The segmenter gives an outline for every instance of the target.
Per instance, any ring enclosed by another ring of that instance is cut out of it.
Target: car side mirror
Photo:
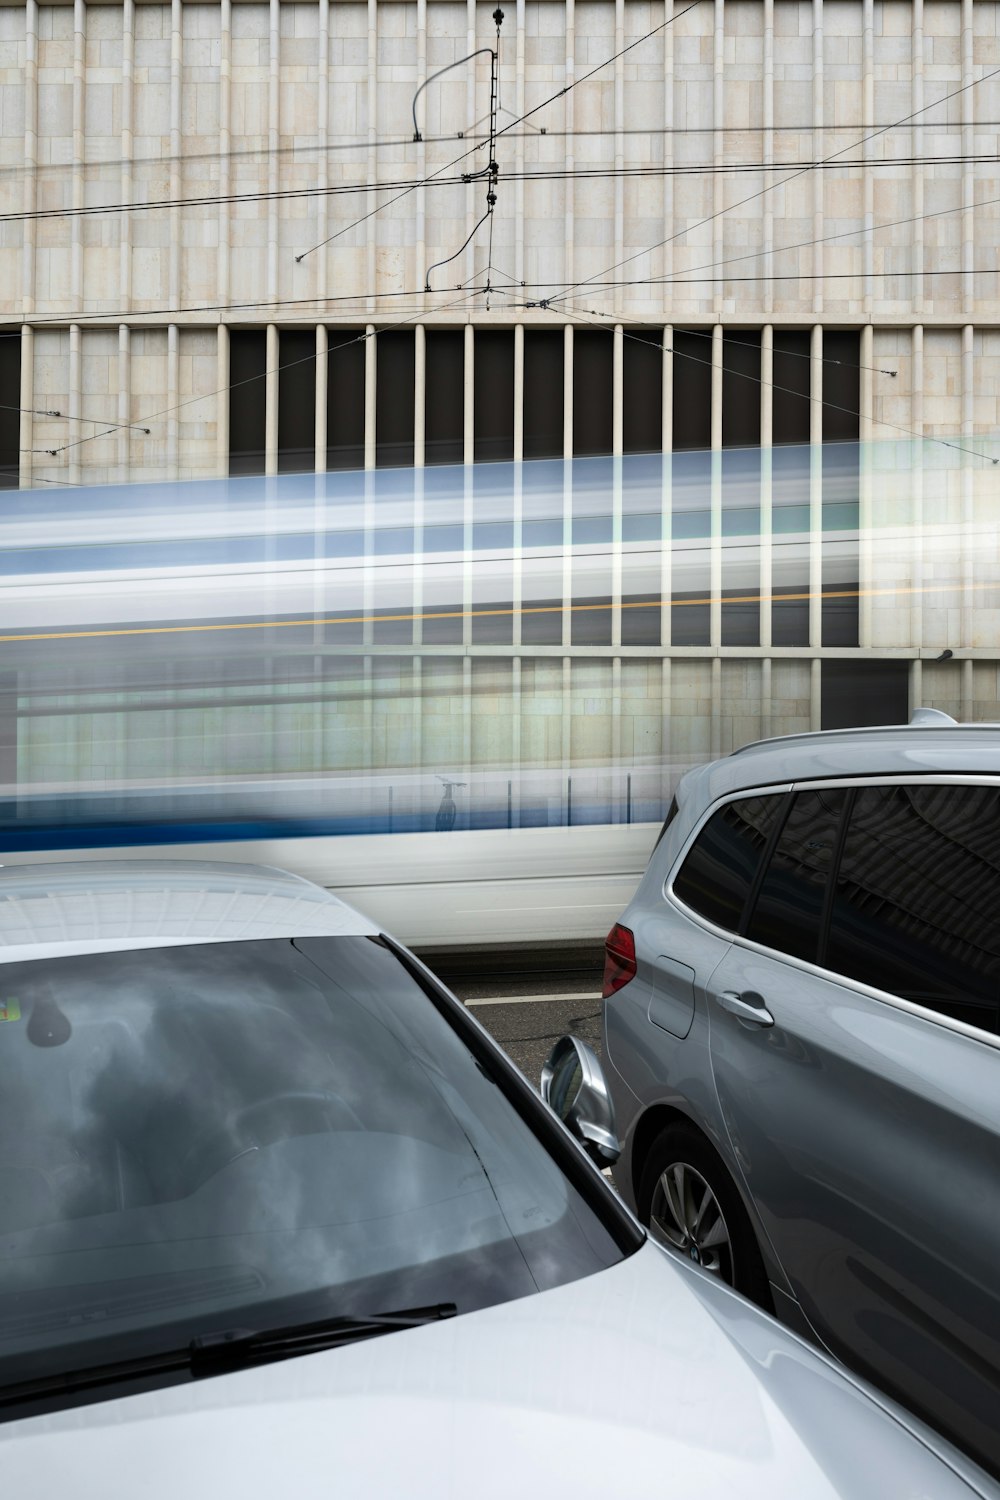
[[[616,1135],[613,1106],[600,1062],[590,1047],[575,1037],[563,1036],[553,1047],[541,1072],[541,1094],[544,1101],[562,1121],[598,1166],[604,1168],[617,1162],[621,1149]]]

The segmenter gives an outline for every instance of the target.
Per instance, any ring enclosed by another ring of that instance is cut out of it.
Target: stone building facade
[[[992,459],[1000,398],[1000,4],[977,0],[512,0],[503,19],[496,65],[496,204],[491,219],[461,248],[485,209],[487,167],[496,28],[490,4],[466,0],[243,0],[48,4],[27,0],[0,8],[0,470],[22,488],[325,470],[663,452],[703,456],[703,556],[686,594],[649,598],[658,619],[645,636],[622,625],[629,573],[620,497],[611,501],[605,623],[580,637],[567,610],[553,635],[480,640],[469,620],[433,651],[470,688],[476,673],[508,684],[483,696],[511,721],[525,674],[556,674],[561,758],[576,759],[571,719],[582,702],[579,758],[628,758],[612,720],[638,686],[651,754],[689,760],[755,736],[936,703],[965,717],[997,717],[1000,617],[991,605],[996,553],[983,539],[997,505]],[[358,682],[383,655],[413,671],[425,639],[381,643],[371,627]],[[733,537],[755,555],[750,616],[725,574]],[[778,518],[802,540],[795,571],[779,573]],[[664,487],[664,547],[677,541],[674,482]],[[895,557],[881,541],[896,527],[917,538]],[[576,520],[568,486],[564,538]]]

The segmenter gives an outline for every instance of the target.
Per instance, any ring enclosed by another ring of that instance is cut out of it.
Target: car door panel
[[[797,1299],[818,1334],[831,1347],[995,1469],[1000,1466],[996,1413],[1000,1406],[1000,1215],[996,1126],[1000,1049],[738,941],[713,975],[709,1007],[711,1060],[721,1113],[738,1166]],[[772,1028],[746,1026],[718,1002],[725,992],[761,998],[775,1019]]]

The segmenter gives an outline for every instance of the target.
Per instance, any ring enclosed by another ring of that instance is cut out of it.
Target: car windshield
[[[351,937],[254,941],[97,954],[0,966],[0,1270],[0,1386],[148,1354],[227,1328],[261,1328],[449,1302],[462,1312],[515,1298],[587,1275],[621,1258],[620,1240],[579,1193],[509,1098],[391,950],[378,939]]]

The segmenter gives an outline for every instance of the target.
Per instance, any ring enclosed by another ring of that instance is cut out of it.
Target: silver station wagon
[[[910,726],[811,734],[757,743],[685,776],[637,894],[608,938],[604,1005],[605,1063],[624,1150],[615,1172],[620,1189],[658,1239],[819,1341],[942,1431],[995,1473],[1000,1467],[1000,726],[959,725],[934,710],[918,710]]]

